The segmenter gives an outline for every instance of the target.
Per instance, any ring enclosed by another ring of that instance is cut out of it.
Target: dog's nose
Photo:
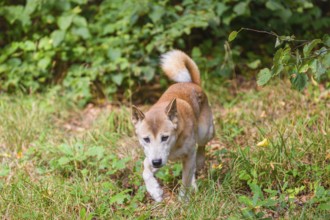
[[[162,163],[162,159],[156,159],[152,160],[152,165],[156,168],[157,168],[161,167]]]

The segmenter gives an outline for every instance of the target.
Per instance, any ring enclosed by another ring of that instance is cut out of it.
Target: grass
[[[188,203],[181,203],[177,197],[177,189],[180,183],[181,165],[175,164],[162,168],[157,175],[164,186],[166,198],[164,202],[158,204],[153,202],[147,194],[141,177],[143,154],[135,138],[130,121],[130,110],[126,107],[103,107],[87,106],[84,110],[79,109],[53,94],[38,96],[13,96],[1,95],[0,101],[0,215],[5,219],[144,219],[153,218],[178,219],[312,219],[330,219],[330,122],[329,101],[327,97],[320,99],[318,90],[310,89],[301,94],[289,89],[287,84],[279,84],[266,87],[262,89],[252,87],[235,90],[215,84],[206,86],[215,117],[216,136],[207,148],[207,167],[198,176],[199,191],[193,195]],[[264,144],[257,144],[264,140]]]

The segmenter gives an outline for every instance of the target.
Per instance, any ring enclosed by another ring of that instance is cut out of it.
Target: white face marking
[[[150,138],[150,142],[148,143],[142,138],[141,140],[140,138],[140,143],[143,147],[145,155],[151,166],[158,168],[165,165],[167,163],[168,159],[172,146],[175,142],[175,138],[174,137],[167,134],[161,134],[156,136],[156,138],[154,138],[151,134]],[[153,163],[157,160],[160,164],[159,167]],[[161,141],[162,137],[168,137],[166,141],[165,140]]]
[[[170,152],[175,143],[176,143],[175,126],[170,120],[165,120],[162,127],[167,129],[159,129],[158,134],[154,135],[151,131],[149,131],[150,126],[144,121],[136,125],[136,133],[138,137],[140,144],[143,148],[147,160],[152,167],[158,168],[165,165],[167,163]],[[157,165],[157,162],[161,164]]]

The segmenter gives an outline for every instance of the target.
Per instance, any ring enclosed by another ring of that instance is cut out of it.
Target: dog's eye
[[[150,143],[150,138],[148,137],[142,139],[147,143]]]
[[[169,136],[162,136],[161,139],[162,142],[164,142],[168,140]]]

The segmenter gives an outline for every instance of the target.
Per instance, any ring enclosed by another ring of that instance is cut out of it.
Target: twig
[[[250,28],[241,28],[238,32],[242,31],[243,30],[255,32],[260,33],[266,34],[274,36],[278,38],[279,38],[283,37],[281,36],[276,33],[272,31],[271,32],[259,30],[254,29]],[[279,40],[287,41],[302,42],[307,42],[310,40],[299,40],[291,39],[289,40],[281,39]]]

